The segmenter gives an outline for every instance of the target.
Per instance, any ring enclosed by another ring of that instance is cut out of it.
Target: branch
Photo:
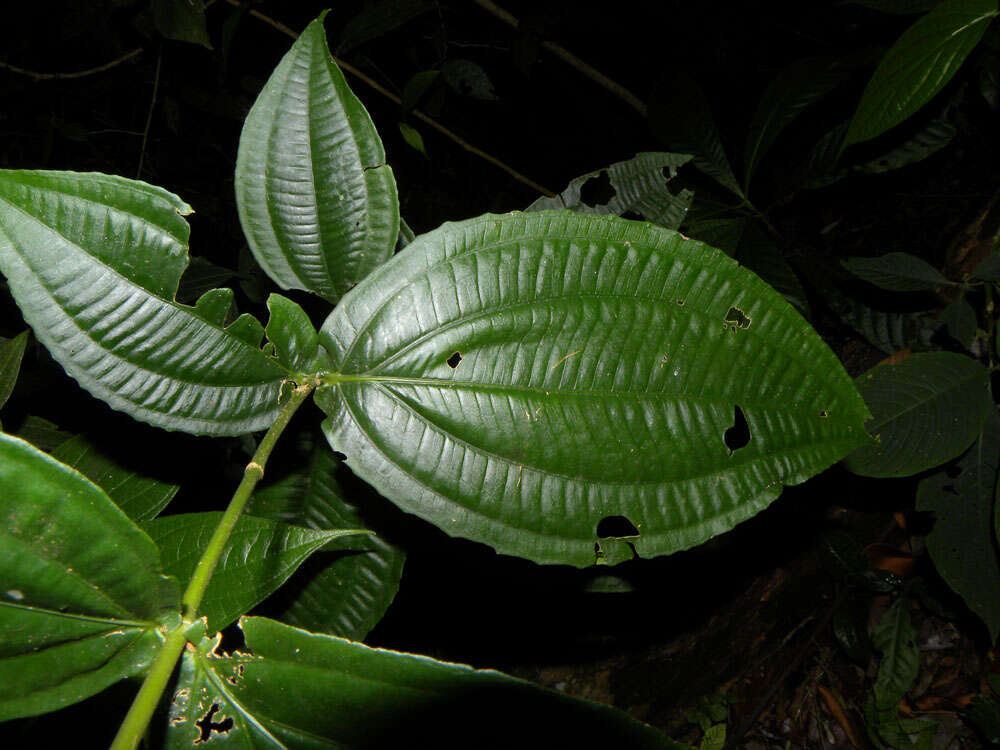
[[[100,66],[80,71],[65,73],[45,73],[28,70],[0,61],[0,68],[8,70],[12,72],[30,77],[35,80],[71,79],[80,78],[103,72],[137,56],[143,52],[144,48],[137,48],[121,56]]]
[[[643,101],[630,91],[554,42],[542,40],[541,44],[544,48],[625,102],[642,116],[646,118],[647,108]],[[517,18],[490,0],[472,0],[479,6],[503,22],[515,29],[519,29],[520,23]]]
[[[518,181],[551,198],[555,193],[520,173],[494,156],[471,144],[452,131],[418,110],[411,110],[412,115],[435,130],[453,141],[462,148],[499,168]],[[397,104],[403,103],[399,97],[350,64],[334,56],[334,61],[344,70],[350,73],[376,91]],[[297,38],[298,34],[287,26],[253,9],[248,9],[249,14],[264,22],[293,39]],[[240,0],[226,0],[230,5],[241,7]]]

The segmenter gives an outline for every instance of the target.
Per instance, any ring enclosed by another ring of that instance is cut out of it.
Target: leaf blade
[[[4,341],[0,347],[0,409],[4,406],[12,393],[16,384],[21,364],[27,345],[29,331],[25,330],[14,338]]]

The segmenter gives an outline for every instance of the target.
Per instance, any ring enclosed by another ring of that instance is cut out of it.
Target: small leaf
[[[748,185],[757,164],[770,149],[780,133],[808,107],[825,96],[850,77],[867,57],[826,56],[799,60],[783,70],[766,89],[761,98],[749,128],[745,153],[744,185]]]
[[[994,537],[993,519],[997,482],[997,469],[1000,464],[1000,418],[994,413],[987,420],[976,442],[958,463],[958,476],[940,471],[923,480],[917,489],[916,510],[931,512],[935,524],[926,540],[927,547],[936,568],[948,585],[961,596],[971,610],[985,622],[994,643],[1000,634],[1000,558]]]
[[[968,350],[974,341],[978,325],[975,311],[972,306],[961,296],[946,308],[941,319],[949,336],[961,345],[964,349]]]
[[[741,264],[755,273],[777,291],[806,317],[810,315],[810,307],[805,290],[795,272],[772,237],[755,223],[750,223],[743,234],[735,257]]]
[[[352,537],[330,543],[308,560],[300,571],[269,602],[277,605],[279,619],[294,626],[361,641],[382,617],[398,591],[405,558],[404,551],[378,535]],[[278,481],[257,490],[247,506],[247,513],[314,529],[345,528],[379,528],[366,521],[372,514],[371,504],[345,498],[335,478],[339,462],[322,440],[317,443],[307,432],[298,445],[304,466]]]
[[[422,135],[413,127],[403,122],[399,122],[398,125],[400,132],[405,142],[411,147],[425,156],[428,156],[424,143]]]
[[[52,422],[36,416],[29,415],[24,420],[14,434],[36,447],[44,451],[51,451],[73,437],[71,433],[62,430]]]
[[[997,11],[997,0],[944,0],[910,27],[886,53],[865,89],[844,141],[844,146],[872,139],[907,119],[934,97],[957,72],[962,63],[979,41]]]
[[[947,118],[942,116],[933,120],[901,144],[878,158],[854,167],[855,170],[870,174],[877,174],[901,168],[922,161],[948,145],[955,136],[957,129]]]
[[[298,304],[279,294],[271,294],[266,302],[270,315],[266,330],[267,339],[274,345],[278,359],[287,368],[295,372],[308,372],[315,367],[318,353],[318,334],[306,314]]]
[[[280,383],[289,373],[274,360],[236,333],[241,321],[226,329],[205,322],[196,309],[174,302],[178,281],[187,262],[188,223],[182,218],[192,210],[176,196],[145,183],[99,174],[0,170],[0,265],[14,297],[35,334],[70,375],[95,396],[138,419],[160,427],[201,434],[234,435],[268,427],[278,413]]]
[[[153,0],[152,6],[155,24],[158,30],[165,38],[197,44],[212,49],[206,26],[205,9],[203,0]]]
[[[693,79],[685,75],[678,75],[665,91],[662,87],[655,91],[649,105],[649,120],[654,133],[670,148],[680,153],[691,154],[693,165],[741,198],[745,197],[725,154],[716,125],[703,90]]]
[[[78,471],[107,493],[111,500],[136,523],[142,523],[155,517],[167,506],[178,490],[179,486],[142,476],[118,464],[96,445],[80,434],[61,444],[52,451],[52,457]]]
[[[334,539],[364,532],[352,530],[317,530],[301,528],[262,518],[243,516],[238,521],[205,593],[199,613],[207,618],[209,633],[221,630],[281,586],[310,555]],[[165,571],[185,583],[189,581],[208,541],[223,515],[219,511],[168,516],[151,521],[143,527],[159,548]]]
[[[863,594],[851,594],[844,598],[837,606],[832,619],[832,630],[837,641],[848,657],[857,665],[866,669],[874,653],[868,630],[868,621],[871,604],[871,597]]]
[[[691,160],[689,155],[660,152],[643,152],[628,160],[615,163],[606,168],[574,178],[560,195],[540,198],[525,210],[567,209],[581,213],[622,215],[629,211],[638,213],[647,220],[669,229],[676,229],[683,221],[693,198],[693,193],[687,189],[672,193],[666,187],[676,175],[677,168]],[[583,191],[591,180],[607,180],[614,193],[606,203],[586,204],[583,199]]]
[[[819,189],[839,181],[848,174],[847,168],[839,165],[840,147],[847,129],[846,121],[831,129],[821,137],[795,170],[791,183],[793,187],[800,187],[810,189]]]
[[[216,657],[211,640],[185,652],[163,744],[172,749],[190,747],[210,724],[225,724],[227,729],[211,730],[207,741],[219,747],[362,748],[427,747],[439,748],[522,747],[528,731],[530,747],[595,747],[676,750],[682,746],[615,709],[562,695],[495,672],[370,647],[330,636],[313,634],[262,618],[242,618],[241,625],[249,652]]]
[[[698,750],[722,750],[725,744],[726,732],[726,724],[717,724],[710,727],[705,732]]]
[[[864,476],[883,477],[909,476],[940,465],[962,453],[975,439],[994,406],[987,390],[988,370],[971,358],[954,353],[937,352],[913,354],[896,364],[883,364],[860,376],[855,381],[873,416],[865,428],[881,442],[878,446],[863,446],[846,459],[845,465],[850,471]]]
[[[484,216],[424,234],[348,294],[323,325],[319,339],[331,358],[330,387],[317,392],[317,402],[329,416],[323,427],[332,448],[346,454],[348,466],[386,498],[446,530],[540,562],[594,565],[599,523],[607,517],[624,516],[639,532],[630,542],[638,555],[667,554],[701,543],[771,504],[784,485],[802,482],[868,440],[861,425],[869,413],[834,354],[780,294],[719,251],[655,225],[563,211]],[[750,433],[741,442],[739,423]]]
[[[894,717],[902,699],[916,678],[919,667],[919,653],[915,642],[916,634],[910,619],[910,602],[906,597],[900,597],[885,612],[874,627],[872,633],[873,645],[882,655],[874,687],[875,706],[880,711],[891,711]]]
[[[938,271],[922,259],[904,252],[894,252],[873,258],[853,257],[843,260],[843,265],[854,275],[882,289],[901,292],[930,290],[953,284]]]
[[[887,354],[892,354],[916,345],[928,345],[941,323],[929,312],[910,312],[906,313],[888,312],[870,307],[851,297],[846,296],[831,286],[821,289],[825,301],[843,321],[875,347]]]
[[[338,54],[343,55],[363,44],[396,29],[436,6],[434,0],[375,0],[366,3],[358,13],[348,21],[341,34],[337,48]]]
[[[271,75],[247,117],[240,139],[235,178],[237,207],[244,232],[256,261],[280,287],[308,290],[333,302],[392,254],[398,231],[399,213],[395,179],[385,160],[385,151],[367,111],[352,92],[329,53],[321,16],[305,29]]]
[[[158,551],[154,545],[97,486],[22,440],[0,434],[0,642],[0,721],[53,711],[97,693],[121,679],[141,673],[150,664],[162,640],[157,628],[172,611],[179,618],[179,597],[176,583],[162,577]]]
[[[436,82],[442,72],[438,70],[428,70],[419,72],[413,75],[405,85],[401,98],[401,105],[404,115],[413,110],[418,104],[430,87]]]
[[[453,90],[462,95],[477,99],[490,101],[498,98],[494,92],[493,85],[486,71],[478,64],[470,60],[457,59],[447,61],[442,67],[441,71],[445,81]]]
[[[15,387],[20,370],[21,364],[28,340],[29,331],[25,330],[14,338],[6,340],[1,340],[0,347],[0,409],[5,405]]]

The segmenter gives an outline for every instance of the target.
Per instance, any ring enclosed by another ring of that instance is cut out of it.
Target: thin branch
[[[518,181],[551,198],[555,193],[512,168],[496,157],[471,144],[452,131],[418,110],[412,110],[411,115],[454,142],[465,150],[494,165]],[[396,95],[355,67],[339,58],[333,57],[338,66],[363,82],[376,91],[397,104],[401,104],[401,99]],[[298,34],[287,26],[254,9],[249,9],[248,14],[264,22],[293,39],[297,38]],[[231,6],[241,7],[240,0],[226,0]]]
[[[142,141],[136,179],[141,179],[145,152],[154,111],[157,99],[161,68],[162,56],[162,49],[158,52],[154,80],[153,91],[142,136]]]
[[[648,113],[645,103],[629,90],[571,53],[561,46],[551,41],[543,40],[540,44],[550,52],[581,73],[625,102],[643,117]],[[517,18],[504,9],[498,6],[490,0],[472,0],[479,6],[503,22],[515,29],[519,29],[520,23]]]
[[[73,79],[80,78],[106,71],[141,54],[145,49],[137,48],[121,56],[100,66],[80,71],[64,73],[45,73],[28,70],[0,61],[0,68],[8,70],[12,72],[30,77],[35,80]]]

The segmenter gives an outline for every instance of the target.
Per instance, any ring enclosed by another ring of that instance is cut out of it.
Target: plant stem
[[[167,632],[165,641],[132,704],[111,746],[111,750],[132,750],[137,747],[152,717],[186,643],[186,632],[197,616],[197,610],[232,532],[256,485],[263,476],[266,463],[278,439],[299,407],[315,386],[310,384],[298,385],[259,445],[250,462],[246,467],[241,481],[202,555],[182,598],[183,620],[178,626]]]

